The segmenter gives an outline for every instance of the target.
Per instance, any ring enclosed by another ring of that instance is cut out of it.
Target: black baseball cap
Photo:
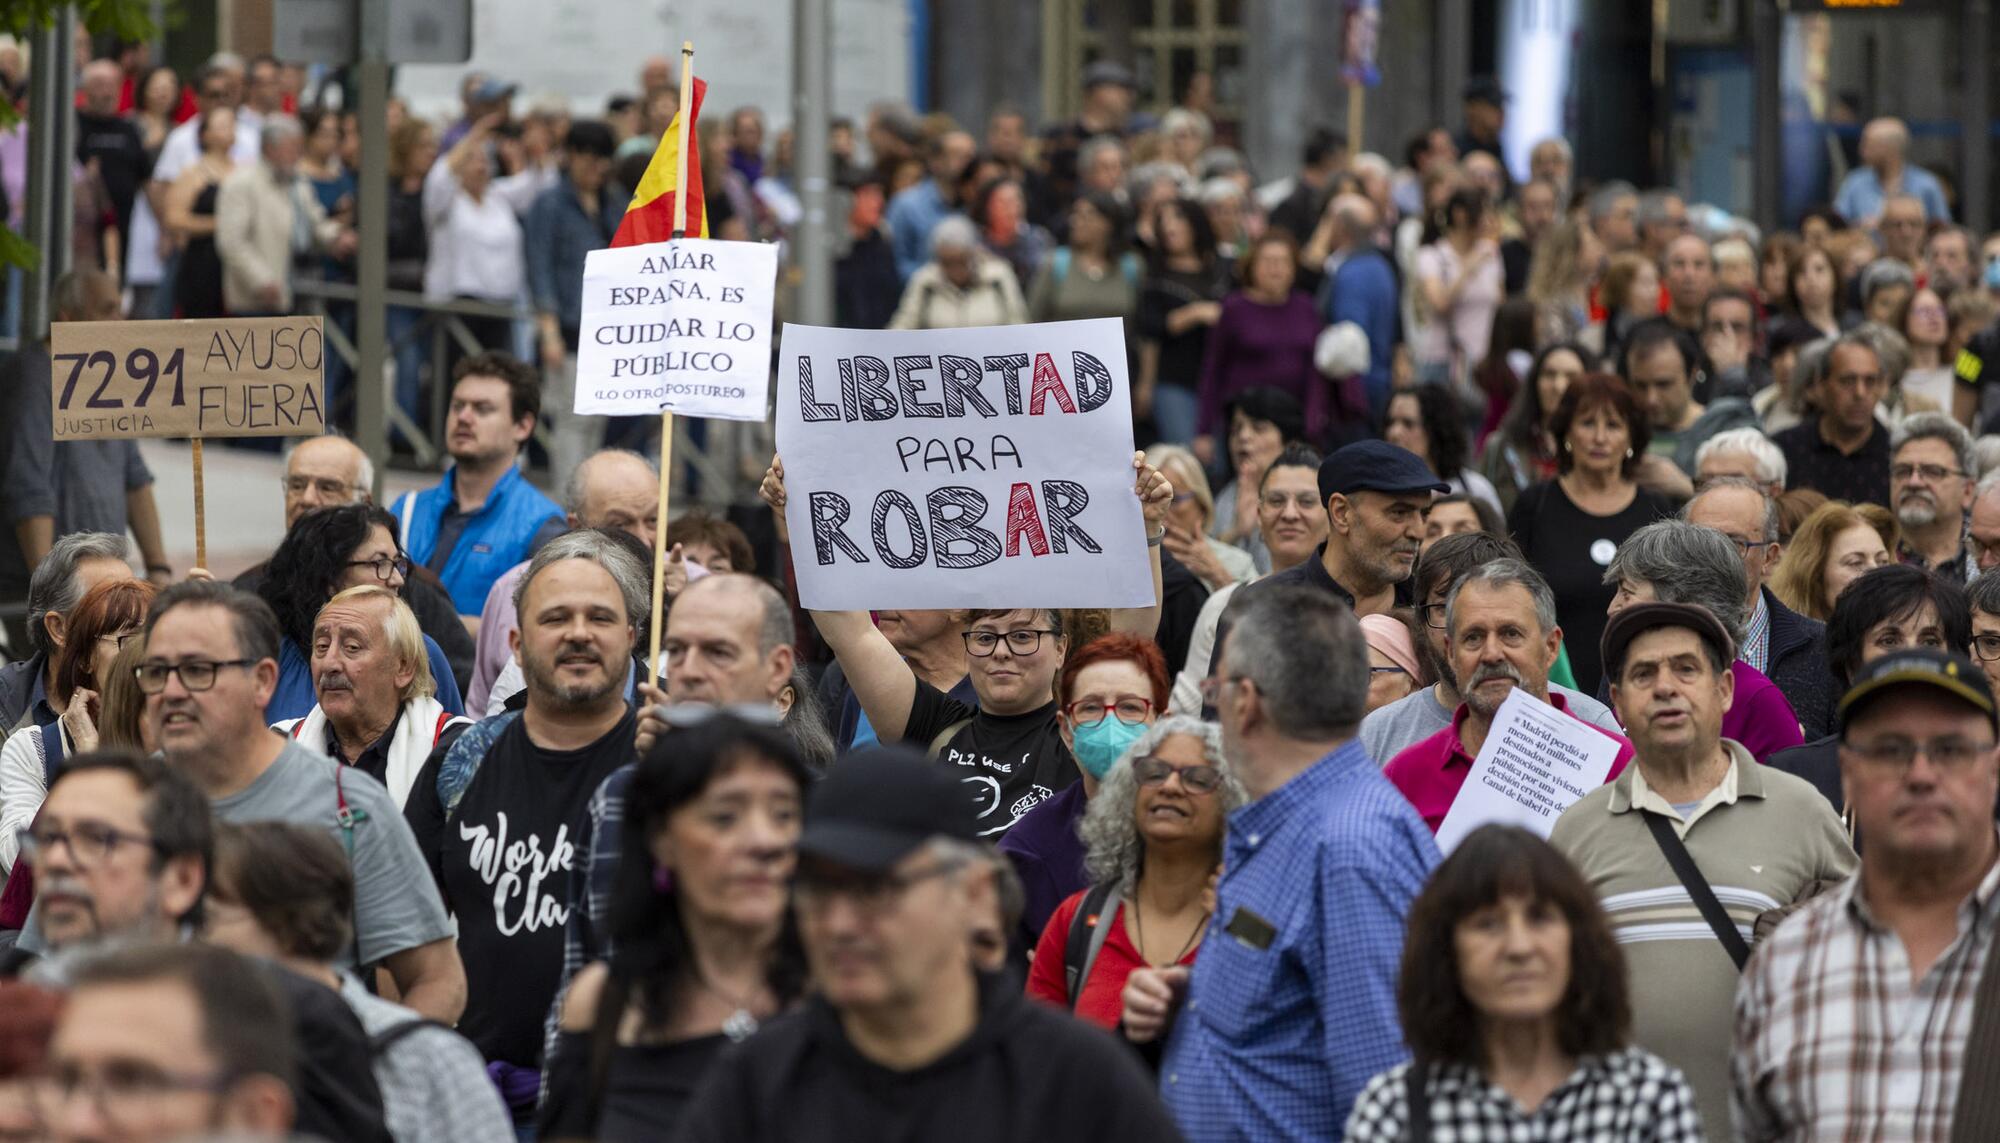
[[[1086,66],[1081,73],[1081,87],[1086,91],[1099,85],[1114,85],[1136,91],[1137,81],[1131,70],[1115,60],[1098,60]]]
[[[1318,477],[1320,498],[1323,504],[1332,494],[1365,491],[1400,493],[1425,491],[1448,492],[1451,487],[1433,472],[1424,461],[1408,450],[1381,440],[1365,440],[1344,446],[1325,457],[1320,466]]]
[[[819,859],[863,872],[884,872],[932,838],[945,837],[971,842],[978,841],[977,820],[969,787],[954,774],[907,747],[891,746],[860,751],[837,760],[811,792],[798,851],[802,857]]]
[[[1510,101],[1510,95],[1495,76],[1489,75],[1480,75],[1469,78],[1462,91],[1462,101],[1467,102],[1483,102],[1500,108]]]
[[[2000,711],[1983,670],[1961,655],[1932,648],[1912,647],[1889,654],[1863,666],[1838,705],[1839,728],[1843,736],[1854,718],[1879,694],[1906,685],[1930,686],[1963,701],[1984,715],[1996,733],[2000,733]]]
[[[1626,652],[1631,642],[1644,633],[1662,627],[1680,627],[1692,630],[1728,663],[1735,658],[1734,639],[1716,616],[1705,607],[1688,603],[1646,602],[1628,606],[1609,617],[1603,632],[1600,645],[1601,659],[1607,677],[1615,680],[1620,676]]]

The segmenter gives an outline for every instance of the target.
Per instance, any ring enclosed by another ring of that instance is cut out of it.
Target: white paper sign
[[[1560,813],[1606,781],[1622,747],[1618,741],[1596,728],[1569,715],[1515,687],[1494,716],[1490,730],[1459,793],[1437,831],[1436,844],[1447,855],[1475,828],[1493,823],[1523,826],[1546,839]]]
[[[698,239],[597,250],[586,254],[574,412],[581,414],[640,415],[671,411],[682,415],[762,422],[767,415],[771,331],[777,258],[775,245]]]
[[[1129,387],[1122,323],[1115,319],[939,331],[861,331],[786,325],[778,374],[777,441],[786,472],[787,516],[801,601],[810,609],[1145,606],[1154,598],[1142,513],[1136,494]]]

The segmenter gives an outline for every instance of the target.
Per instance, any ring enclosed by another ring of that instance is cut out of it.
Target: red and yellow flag
[[[703,193],[697,124],[706,86],[704,80],[693,79],[690,105],[680,109],[664,134],[634,194],[611,244],[612,248],[669,241],[672,236],[676,198],[680,191],[676,186],[682,116],[687,117],[690,152],[687,157],[687,207],[685,235],[692,237],[709,238]]]

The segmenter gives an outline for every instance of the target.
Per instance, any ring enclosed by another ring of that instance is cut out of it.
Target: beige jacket
[[[288,185],[278,180],[262,160],[236,169],[221,182],[217,195],[215,244],[224,270],[224,305],[233,314],[290,313],[293,301],[290,278],[293,257],[332,243],[341,230],[338,223],[327,219],[307,180],[295,176]],[[279,287],[275,303],[259,295],[264,286],[274,283]]]
[[[943,329],[1018,324],[1028,321],[1026,305],[1012,271],[1003,260],[976,252],[974,281],[964,290],[949,282],[936,262],[928,262],[911,277],[888,329]]]

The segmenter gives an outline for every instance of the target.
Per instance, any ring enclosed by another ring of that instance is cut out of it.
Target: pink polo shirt
[[[1470,711],[1463,701],[1454,714],[1451,726],[1400,751],[1385,767],[1385,775],[1421,815],[1427,826],[1435,833],[1454,802],[1469,773],[1475,758],[1461,744],[1460,727]],[[1578,719],[1580,723],[1619,743],[1619,752],[1604,781],[1611,781],[1622,772],[1634,752],[1629,740]],[[1550,705],[1574,719],[1561,692],[1550,691]]]

